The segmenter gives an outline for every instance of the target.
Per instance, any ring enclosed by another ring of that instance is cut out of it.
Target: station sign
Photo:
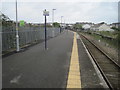
[[[45,16],[49,16],[49,11],[45,11],[44,9],[43,14]]]

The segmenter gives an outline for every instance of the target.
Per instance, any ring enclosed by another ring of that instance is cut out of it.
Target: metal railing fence
[[[20,40],[19,38],[20,43],[20,47],[21,47],[28,44],[32,44],[34,42],[38,42],[45,39],[44,32],[44,27],[37,26],[33,25],[25,24],[27,25],[20,27],[19,25],[19,34]],[[11,49],[15,49],[16,47],[16,36],[15,23],[10,23],[7,25],[8,24],[3,24],[2,27],[2,51],[9,51]],[[60,28],[47,27],[47,38],[49,38],[57,36],[60,32]]]

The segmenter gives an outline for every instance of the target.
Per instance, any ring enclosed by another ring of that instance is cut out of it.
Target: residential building
[[[82,28],[85,30],[90,30],[91,25],[87,24],[83,24],[85,25],[82,25]]]
[[[119,28],[120,26],[120,22],[116,23],[113,23],[109,25],[112,27],[114,27]]]
[[[90,30],[97,31],[113,31],[113,29],[111,29],[111,27],[105,23],[100,23],[98,24],[93,25],[95,26],[91,26]]]

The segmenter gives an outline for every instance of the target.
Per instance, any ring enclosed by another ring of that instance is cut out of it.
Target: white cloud
[[[67,2],[31,2],[19,2],[18,5],[18,15],[19,20],[24,20],[28,22],[43,22],[44,20],[43,14],[43,10],[46,9],[49,11],[50,11],[50,16],[46,18],[48,18],[48,22],[51,22],[51,13],[53,8],[56,8],[54,18],[55,21],[60,22],[61,22],[61,16],[64,16],[63,21],[65,20],[67,22],[87,21],[96,22],[104,21],[109,23],[113,22],[117,22],[118,17],[117,12],[117,3],[113,2],[105,2],[107,3],[99,2]],[[4,13],[10,17],[10,18],[15,20],[15,3],[4,3],[2,12]]]
[[[119,0],[18,0],[18,2],[119,2]],[[14,2],[16,0],[2,0],[2,2]]]

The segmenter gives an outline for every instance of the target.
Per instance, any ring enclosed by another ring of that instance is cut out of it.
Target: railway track
[[[105,80],[110,89],[111,90],[120,90],[120,66],[113,60],[104,52],[91,41],[88,39],[82,34],[80,34],[80,36],[83,42],[90,53],[92,57],[100,71],[103,76],[103,77]]]

